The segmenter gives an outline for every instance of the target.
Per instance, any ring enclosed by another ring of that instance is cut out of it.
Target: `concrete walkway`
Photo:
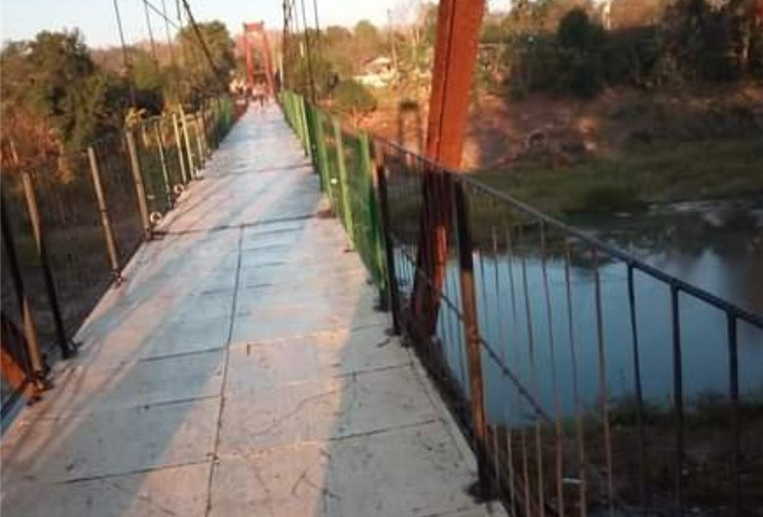
[[[373,311],[375,293],[356,254],[345,252],[345,237],[337,219],[325,218],[317,179],[276,107],[264,113],[248,112],[209,163],[204,180],[195,183],[163,227],[167,234],[141,248],[126,271],[126,283],[108,292],[78,334],[84,346],[77,359],[58,365],[54,377],[55,387],[42,402],[24,411],[2,439],[2,516],[297,516],[473,516],[489,514],[489,509],[475,505],[465,490],[476,478],[474,460],[440,400],[410,352],[385,334],[389,316]]]

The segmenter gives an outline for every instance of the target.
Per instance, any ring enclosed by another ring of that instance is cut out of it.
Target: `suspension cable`
[[[151,24],[148,4],[147,0],[143,0],[146,23],[149,36],[152,54],[157,71],[159,67],[159,61],[158,59],[156,45]]]
[[[124,35],[123,27],[120,13],[118,5],[118,0],[113,0],[113,5],[117,21],[123,55],[124,63],[128,80],[128,86],[131,104],[133,108],[136,107],[136,99],[134,86],[133,82],[131,61],[129,57]]]
[[[164,20],[165,24],[165,29],[168,47],[170,55],[170,61],[173,68],[174,68],[176,64],[175,59],[175,55],[173,47],[171,35],[169,25],[170,21],[166,13],[166,5],[165,0],[161,0],[162,11],[161,15]],[[144,0],[147,6],[148,4],[148,0]]]
[[[215,64],[210,51],[196,22],[191,11],[190,6],[187,0],[181,0],[187,14],[188,19],[199,42],[209,65],[213,71],[216,78],[222,85],[224,91],[227,90],[228,86]]]

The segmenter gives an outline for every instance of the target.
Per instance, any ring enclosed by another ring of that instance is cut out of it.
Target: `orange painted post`
[[[456,169],[460,166],[464,134],[468,117],[469,95],[478,47],[478,40],[484,9],[484,0],[442,0],[439,5],[435,57],[427,132],[426,155],[434,161],[448,168]],[[422,180],[423,207],[420,221],[417,269],[425,273],[414,280],[413,307],[422,338],[427,339],[434,334],[440,302],[440,292],[444,280],[448,249],[447,236],[450,230],[450,196],[439,193],[437,173],[429,170]]]

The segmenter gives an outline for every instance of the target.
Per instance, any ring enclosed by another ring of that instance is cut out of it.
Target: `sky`
[[[0,5],[0,41],[23,39],[32,39],[40,30],[58,30],[78,27],[84,35],[85,41],[91,47],[119,45],[119,37],[113,4],[113,0],[1,0]],[[242,22],[255,22],[264,20],[267,28],[279,30],[283,27],[282,0],[189,0],[196,21],[206,21],[218,19],[224,22],[232,33],[239,32]],[[368,19],[377,25],[385,25],[387,21],[387,10],[392,9],[395,15],[392,23],[401,23],[403,13],[413,11],[409,7],[418,5],[419,0],[316,0],[318,4],[318,13],[321,26],[336,24],[350,26],[362,19]],[[127,43],[148,39],[148,32],[142,0],[117,0],[122,18]],[[155,38],[165,37],[163,18],[151,13],[151,24]],[[305,0],[308,20],[313,21],[313,0]],[[175,16],[175,0],[165,0],[166,8]],[[162,0],[150,0],[155,5],[161,9]]]

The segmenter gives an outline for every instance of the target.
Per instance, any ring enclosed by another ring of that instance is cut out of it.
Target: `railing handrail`
[[[763,329],[763,315],[756,314],[707,291],[652,266],[616,246],[604,242],[589,233],[561,221],[537,209],[507,193],[497,189],[475,179],[465,172],[451,169],[385,138],[371,134],[373,139],[398,151],[409,155],[436,171],[450,174],[455,180],[468,184],[473,187],[514,206],[514,207],[555,227],[624,262],[629,266],[709,304],[736,318]]]

